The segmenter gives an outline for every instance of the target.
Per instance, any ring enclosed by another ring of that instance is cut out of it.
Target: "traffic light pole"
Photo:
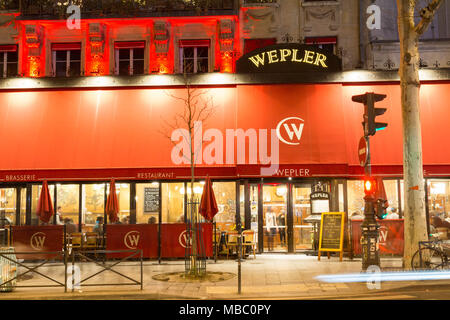
[[[362,255],[362,270],[366,271],[369,266],[376,266],[380,267],[380,261],[378,241],[379,237],[379,226],[375,218],[375,210],[376,200],[372,194],[364,196],[364,219],[361,227],[362,235],[361,239]],[[367,147],[367,160],[364,167],[366,177],[371,177],[371,162],[370,143],[369,136],[365,136]]]

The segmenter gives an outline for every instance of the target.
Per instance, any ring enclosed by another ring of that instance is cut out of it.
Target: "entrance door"
[[[310,203],[311,185],[309,184],[303,184],[299,185],[294,185],[293,192],[292,203],[293,201],[293,219],[294,241],[294,251],[310,250],[312,249],[313,239],[313,228],[312,224],[305,221],[305,219],[311,215],[311,207]]]
[[[286,225],[287,209],[287,193],[288,191],[287,184],[283,184],[263,184],[263,235],[264,252],[288,252]]]

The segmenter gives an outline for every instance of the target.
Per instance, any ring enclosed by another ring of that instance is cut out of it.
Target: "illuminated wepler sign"
[[[254,50],[241,57],[236,63],[236,73],[291,73],[314,72],[337,72],[341,71],[341,62],[340,58],[324,50],[309,45],[293,44],[278,44]]]

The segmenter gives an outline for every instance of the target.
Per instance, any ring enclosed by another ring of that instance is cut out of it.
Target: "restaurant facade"
[[[72,219],[79,232],[91,231],[98,216],[109,222],[105,210],[111,178],[116,181],[120,223],[152,231],[151,242],[157,229],[160,244],[164,227],[171,224],[183,231],[189,195],[193,193],[200,198],[206,176],[211,177],[219,210],[214,219],[216,227],[224,232],[234,229],[239,216],[244,229],[253,229],[257,234],[257,248],[260,253],[269,252],[269,236],[274,234],[274,252],[295,253],[316,250],[317,222],[322,212],[346,212],[346,249],[355,251],[359,240],[350,223],[351,215],[364,212],[362,177],[364,173],[358,158],[358,143],[363,134],[362,122],[363,106],[352,101],[352,96],[374,91],[387,96],[379,105],[388,109],[380,119],[389,126],[371,138],[372,174],[383,179],[389,206],[399,211],[400,219],[381,231],[380,246],[391,236],[401,243],[396,251],[385,250],[390,254],[402,254],[403,179],[403,152],[399,78],[396,71],[341,71],[342,61],[331,51],[325,50],[326,45],[336,44],[336,37],[326,38],[318,47],[315,39],[306,44],[277,43],[277,39],[246,39],[237,11],[228,9],[201,16],[178,16],[142,17],[134,19],[98,18],[94,14],[83,20],[79,29],[67,29],[66,20],[19,17],[6,26],[14,35],[1,38],[0,121],[0,214],[13,226],[42,225],[36,213],[43,181],[47,181],[55,210],[61,214],[61,220]],[[447,139],[450,95],[450,73],[447,69],[425,70],[421,71],[421,112],[426,203],[428,216],[433,210],[450,214],[450,144]],[[193,123],[195,183],[191,189],[190,153],[185,120],[187,100],[204,112]],[[153,220],[160,227],[148,226]],[[58,223],[54,215],[51,223]]]
[[[331,81],[276,83],[287,77],[264,74],[244,84],[245,76],[214,74],[195,77],[200,101],[212,101],[210,116],[194,123],[195,189],[190,188],[189,144],[185,139],[187,132],[176,116],[185,110],[186,85],[107,85],[95,87],[84,85],[63,88],[51,81],[41,80],[41,88],[3,88],[0,95],[1,141],[1,209],[12,225],[39,225],[36,210],[42,182],[47,180],[55,209],[60,207],[62,218],[71,218],[81,231],[91,231],[97,216],[104,216],[109,180],[115,179],[120,208],[119,218],[123,223],[147,224],[152,216],[161,224],[179,223],[184,221],[188,196],[193,192],[200,197],[207,174],[212,179],[219,210],[214,219],[218,228],[226,231],[234,228],[237,214],[241,216],[242,227],[258,232],[258,252],[267,252],[267,230],[276,227],[266,225],[266,215],[274,213],[277,219],[274,252],[302,252],[313,248],[313,221],[307,218],[328,211],[346,212],[347,217],[355,212],[363,213],[362,168],[359,163],[357,146],[362,134],[362,105],[350,101],[353,95],[371,92],[386,94],[387,98],[381,103],[387,110],[383,118],[389,126],[371,139],[372,175],[382,177],[390,207],[397,208],[402,218],[403,198],[402,161],[402,131],[399,84],[394,81],[346,82],[351,73],[334,73],[339,79]],[[450,83],[442,81],[423,81],[421,88],[421,108],[427,213],[433,210],[447,212],[448,208],[450,165],[449,143],[446,139]],[[181,82],[182,77],[167,75],[164,79]],[[211,84],[213,75],[216,82]]]

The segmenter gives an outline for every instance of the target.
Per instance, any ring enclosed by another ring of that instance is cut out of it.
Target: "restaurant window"
[[[52,46],[52,64],[53,76],[58,77],[75,77],[81,75],[81,43],[53,43]]]
[[[432,224],[432,217],[436,214],[438,214],[440,218],[450,222],[450,179],[427,179],[428,203],[430,221],[430,224]]]
[[[69,220],[78,227],[79,221],[79,184],[56,184],[57,196],[57,206],[56,210],[58,210],[61,216],[60,219],[63,224],[65,219]]]
[[[26,198],[27,193],[27,189],[25,188],[21,188],[20,202],[21,206],[20,207],[20,225],[26,225],[26,202],[27,196]]]
[[[337,37],[306,37],[305,39],[305,43],[324,50],[330,53],[335,54],[336,54]]]
[[[145,41],[132,41],[130,42],[115,42],[115,75],[140,75],[144,74],[145,48]]]
[[[184,183],[161,183],[161,199],[162,223],[184,223],[184,208],[185,188]]]
[[[160,184],[157,182],[153,182],[151,183],[144,183],[136,184],[136,223],[140,224],[155,223],[153,224],[159,223],[159,214],[161,202],[160,193]]]
[[[398,215],[400,210],[399,205],[398,184],[398,180],[394,179],[396,180],[383,180],[385,190],[388,203],[389,206],[387,211],[390,211],[391,209],[395,209],[395,211]],[[389,212],[386,213],[389,214]]]
[[[365,204],[364,197],[365,195],[363,187],[363,180],[348,180],[347,183],[348,212],[349,219],[355,214],[364,217],[364,208]],[[398,184],[397,180],[388,180],[384,179],[383,182],[384,187],[389,206],[387,210],[388,211],[395,207],[397,213],[399,213],[399,205]],[[389,212],[386,213],[389,214]]]
[[[82,216],[81,215],[82,230],[84,232],[92,232],[95,224],[97,217],[101,217],[104,218],[104,214],[106,189],[106,183],[99,184],[82,184]]]
[[[31,194],[32,192],[31,211],[31,225],[40,225],[44,224],[39,218],[37,215],[36,211],[37,211],[40,194],[41,194],[42,184],[38,184],[40,185],[34,185],[33,184]],[[54,208],[54,191],[55,185],[49,183],[48,187],[53,206]],[[52,218],[49,223],[49,224],[53,224],[53,215]],[[56,212],[55,207],[54,210]]]
[[[18,53],[16,45],[0,45],[0,77],[6,78],[7,77],[13,77],[18,75]]]
[[[130,222],[130,184],[126,183],[115,183],[116,193],[119,207],[118,220],[121,224],[129,224]],[[109,194],[109,193],[109,183],[106,192],[107,198]]]
[[[210,40],[180,40],[180,69],[184,73],[204,73],[209,72],[209,60]]]
[[[262,48],[276,44],[276,38],[264,38],[262,39],[245,39],[244,42],[244,55],[252,51],[257,49]]]
[[[235,229],[236,214],[236,182],[213,182],[213,190],[216,198],[216,202],[218,207],[218,211],[214,218],[217,228],[223,231],[229,231]],[[241,220],[243,226],[244,224],[244,216],[245,216],[243,208],[241,206]],[[243,196],[243,191],[241,188],[241,199]]]
[[[7,225],[16,225],[16,188],[0,188],[0,225],[6,224]]]
[[[364,216],[364,205],[365,207],[364,197],[365,195],[363,185],[363,180],[348,180],[347,182],[348,216],[351,219],[352,216],[360,216],[360,217]]]

